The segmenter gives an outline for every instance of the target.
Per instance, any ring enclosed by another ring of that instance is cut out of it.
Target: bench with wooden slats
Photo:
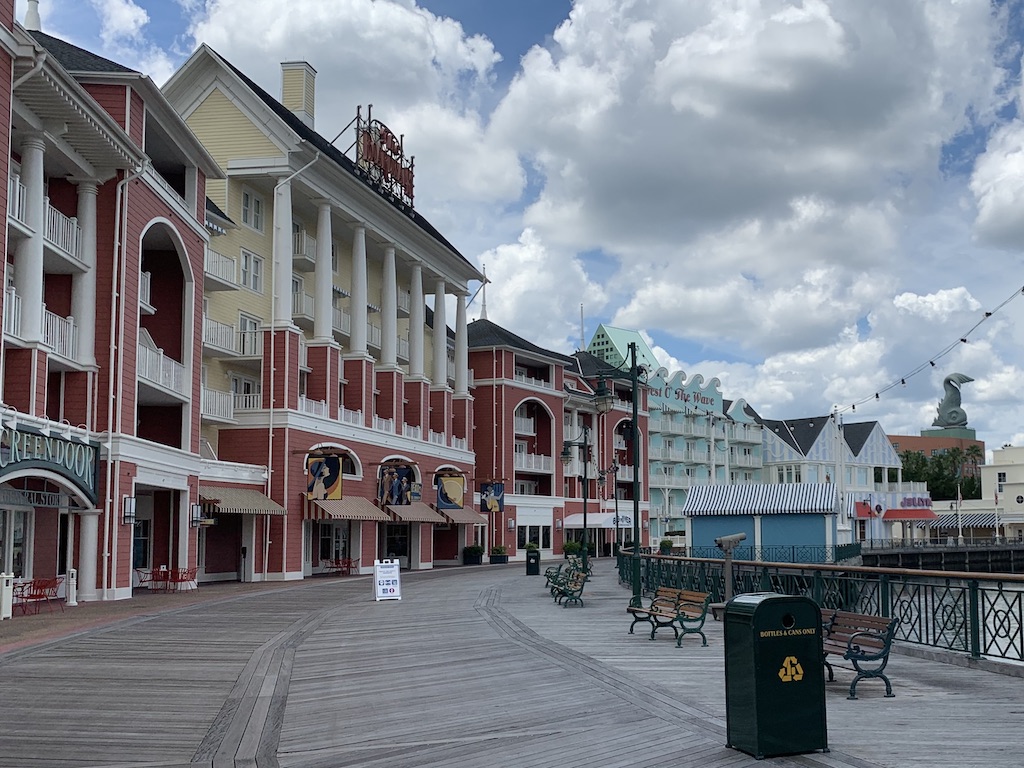
[[[677,647],[681,647],[681,640],[688,634],[699,634],[705,647],[707,642],[703,629],[710,603],[710,594],[702,592],[664,587],[659,587],[647,605],[637,604],[637,598],[632,598],[626,611],[634,617],[628,633],[632,633],[637,622],[644,621],[652,625],[650,639],[654,641],[658,628],[671,627],[675,636]]]
[[[849,699],[856,699],[856,686],[860,680],[868,678],[879,678],[884,681],[886,689],[885,697],[894,697],[889,679],[884,673],[899,620],[895,618],[888,618],[839,610],[833,611],[823,610],[823,660],[828,672],[828,682],[834,681],[833,668],[826,658],[830,654],[840,656],[853,664],[856,674],[850,686]],[[826,622],[826,613],[831,615]]]

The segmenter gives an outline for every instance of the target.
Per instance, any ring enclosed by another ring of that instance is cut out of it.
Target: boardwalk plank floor
[[[274,590],[140,616],[0,655],[0,768],[230,766],[269,768],[427,768],[433,766],[544,768],[571,766],[698,766],[730,768],[765,764],[727,746],[722,625],[708,622],[708,647],[689,635],[678,649],[670,633],[628,635],[627,590],[618,584],[610,564],[602,561],[585,593],[585,607],[561,608],[546,595],[543,577],[524,575],[521,564],[404,574],[402,601],[374,602],[369,577],[312,580]],[[897,698],[885,699],[882,684],[869,680],[859,685],[857,702],[845,699],[853,670],[837,664],[837,681],[825,689],[830,752],[774,758],[772,766],[816,768],[902,768],[906,766],[1020,767],[1024,750],[1024,680],[894,653],[889,666]]]

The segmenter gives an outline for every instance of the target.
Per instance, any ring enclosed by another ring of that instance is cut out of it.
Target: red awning
[[[855,513],[857,519],[870,519],[875,517],[871,510],[870,503],[865,501],[857,501],[855,504]]]
[[[890,509],[885,512],[883,519],[887,521],[933,521],[939,518],[930,508],[901,508],[899,509]]]

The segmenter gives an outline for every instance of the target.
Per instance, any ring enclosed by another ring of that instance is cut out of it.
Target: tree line
[[[903,481],[926,482],[933,501],[952,500],[957,499],[957,487],[959,483],[962,499],[981,499],[981,479],[977,467],[984,462],[984,454],[979,445],[971,445],[964,449],[954,447],[929,457],[920,452],[905,450],[899,454],[903,464]],[[974,467],[973,473],[964,474],[964,466]]]

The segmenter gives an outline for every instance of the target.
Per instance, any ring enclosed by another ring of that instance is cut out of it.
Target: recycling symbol
[[[779,677],[783,682],[800,681],[803,677],[803,669],[795,656],[788,656],[785,659],[781,668],[778,673]]]

